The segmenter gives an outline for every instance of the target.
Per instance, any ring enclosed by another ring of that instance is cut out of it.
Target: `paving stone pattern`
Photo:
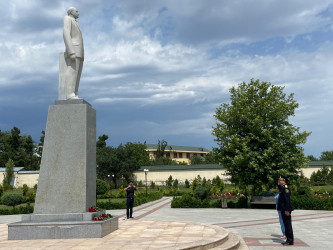
[[[193,248],[195,244],[199,249],[225,249],[228,245],[214,245],[214,241],[223,240],[226,234],[231,239],[235,237],[241,241],[238,249],[249,249],[253,250],[270,249],[278,250],[286,248],[281,245],[279,238],[281,235],[277,212],[273,209],[170,209],[171,198],[165,197],[160,200],[139,206],[134,208],[134,219],[125,220],[125,210],[109,210],[108,213],[120,216],[118,230],[102,238],[91,239],[41,240],[7,241],[7,224],[18,221],[22,218],[18,215],[0,216],[0,249],[132,249],[176,249]],[[333,223],[333,211],[295,210],[292,215],[295,240],[295,245],[287,248],[304,249],[333,249],[332,241]]]

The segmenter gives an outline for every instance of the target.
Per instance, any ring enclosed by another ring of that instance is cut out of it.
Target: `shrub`
[[[215,183],[211,188],[210,190],[210,194],[217,194],[218,192],[218,191]]]
[[[212,208],[220,208],[222,207],[221,200],[219,199],[213,199],[209,201],[209,207]]]
[[[138,183],[138,187],[143,187],[144,186],[142,181],[141,179]]]
[[[204,199],[202,202],[201,200],[191,196],[190,194],[184,194],[183,196],[179,197],[174,197],[172,201],[171,206],[173,208],[207,208],[214,207],[212,208],[219,207],[220,209],[221,205],[221,200],[214,200]]]
[[[297,194],[303,196],[308,197],[312,197],[313,195],[310,187],[308,186],[302,186],[297,189]]]
[[[187,178],[185,181],[185,187],[188,188],[190,187],[190,184]]]
[[[167,186],[171,188],[172,187],[173,179],[171,175],[170,175],[168,179],[166,181],[166,186]]]
[[[145,192],[140,193],[140,192],[135,193],[134,206],[142,205],[141,204],[152,201],[162,198],[162,194],[158,191],[149,193],[148,194],[147,198],[145,195]],[[97,207],[105,209],[125,209],[126,207],[126,200],[125,200],[121,202],[112,202],[112,199],[111,201],[103,202],[98,202],[96,203]]]
[[[155,189],[156,185],[155,182],[152,181],[150,185],[151,188],[154,189]]]
[[[316,210],[333,210],[333,197],[315,198],[309,198],[295,197],[291,197],[291,202],[294,209]]]
[[[31,202],[35,202],[36,194],[34,191],[32,191],[28,193],[28,201]]]
[[[26,196],[29,190],[28,186],[25,184],[23,184],[23,189],[22,193],[23,191],[23,196]]]
[[[200,186],[198,186],[194,191],[194,197],[200,199],[202,201],[207,198],[208,198],[210,191],[210,190],[211,189]]]
[[[199,183],[198,179],[196,178],[198,177],[195,177],[192,182],[191,189],[193,194],[194,191],[197,187]]]
[[[119,189],[119,191],[117,195],[117,198],[126,198],[126,192],[123,187],[122,185]]]
[[[198,208],[202,207],[201,204],[201,200],[193,197],[191,195],[187,194],[186,194],[179,198],[173,198],[171,205],[172,208]]]
[[[238,187],[234,187],[236,188],[232,188],[230,191],[230,192],[232,195],[236,195],[240,192]]]
[[[96,194],[99,195],[105,194],[107,191],[107,183],[104,181],[100,179],[96,179]]]
[[[222,193],[225,187],[225,183],[221,180],[221,182],[219,186],[221,191],[221,193]]]
[[[183,192],[178,188],[176,189],[172,188],[170,189],[164,189],[163,191],[163,195],[166,196],[180,196],[185,193]]]
[[[248,208],[249,206],[248,201],[246,197],[243,196],[239,198],[237,202],[237,208]]]
[[[4,190],[2,185],[0,183],[0,198],[3,194]]]
[[[324,188],[320,187],[319,188],[316,192],[318,194],[325,194],[326,192],[326,190]]]
[[[125,201],[119,202],[114,202],[110,201],[104,202],[98,202],[97,201],[96,206],[103,209],[126,209],[126,199]]]
[[[0,215],[4,215],[21,214],[26,214],[33,213],[33,211],[34,207],[29,205],[29,204],[26,206],[21,206],[17,208],[9,209],[0,209]]]
[[[207,181],[205,177],[202,179],[202,186],[206,187],[206,185]]]
[[[8,193],[10,194],[5,194],[2,198],[2,203],[5,205],[9,206],[13,206],[15,209],[15,206],[21,204],[23,202],[24,198],[22,194],[16,193]]]
[[[178,179],[175,179],[173,182],[173,187],[174,189],[178,189]]]
[[[34,186],[34,190],[37,190],[38,185],[36,183]]]

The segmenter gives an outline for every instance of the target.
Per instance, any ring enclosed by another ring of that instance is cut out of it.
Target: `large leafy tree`
[[[305,144],[307,136],[311,133],[305,132],[300,132],[300,128],[294,126],[290,123],[289,118],[295,115],[295,110],[299,105],[294,99],[293,94],[287,95],[283,92],[284,88],[279,86],[275,86],[269,83],[251,79],[250,83],[243,82],[236,87],[232,87],[230,90],[231,95],[230,102],[221,104],[215,111],[216,125],[213,129],[213,136],[215,134],[218,147],[214,149],[218,162],[225,166],[232,182],[245,188],[249,185],[253,185],[252,194],[254,195],[256,190],[260,190],[264,186],[270,188],[274,186],[278,177],[282,174],[292,180],[297,178],[299,168],[305,165],[307,161],[302,148],[300,144]]]
[[[165,154],[165,150],[168,144],[166,140],[165,142],[164,138],[162,141],[158,140],[157,149],[156,153],[155,154],[155,160],[154,158],[151,162],[151,165],[176,165],[178,164],[177,161],[173,160],[169,157],[167,157],[163,154]]]
[[[146,145],[139,143],[131,143],[129,142],[124,145],[121,144],[117,147],[106,146],[107,135],[103,135],[98,138],[97,144],[97,166],[98,164],[97,172],[97,177],[103,180],[110,181],[110,179],[108,179],[108,175],[114,175],[112,180],[112,184],[117,186],[117,182],[118,184],[122,178],[128,182],[133,179],[133,172],[141,166],[151,165],[150,164],[149,154],[146,150]]]
[[[333,151],[324,151],[321,153],[320,160],[322,161],[326,161],[333,160]]]
[[[12,159],[15,165],[19,167],[24,167],[29,170],[34,170],[39,169],[40,158],[36,153],[35,155],[36,150],[36,146],[33,141],[31,136],[21,135],[21,131],[17,127],[13,127],[10,132],[4,131],[5,132],[0,131],[0,166],[4,166],[8,161],[10,159]]]

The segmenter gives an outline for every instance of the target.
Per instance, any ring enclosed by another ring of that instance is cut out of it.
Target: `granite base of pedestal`
[[[47,239],[60,239],[83,238],[101,238],[118,229],[118,216],[102,221],[92,221],[93,216],[97,213],[73,213],[69,214],[40,214],[22,215],[22,221],[14,223],[8,224],[8,240],[24,240]]]

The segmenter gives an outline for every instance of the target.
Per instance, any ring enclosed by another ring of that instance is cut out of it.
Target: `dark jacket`
[[[127,199],[134,199],[134,194],[135,188],[133,187],[131,187],[126,190],[127,194]]]
[[[290,199],[291,194],[289,186],[286,184],[284,185],[279,186],[279,190],[280,190],[277,207],[277,211],[278,210],[282,212],[289,211],[289,212],[293,211],[293,210]]]

